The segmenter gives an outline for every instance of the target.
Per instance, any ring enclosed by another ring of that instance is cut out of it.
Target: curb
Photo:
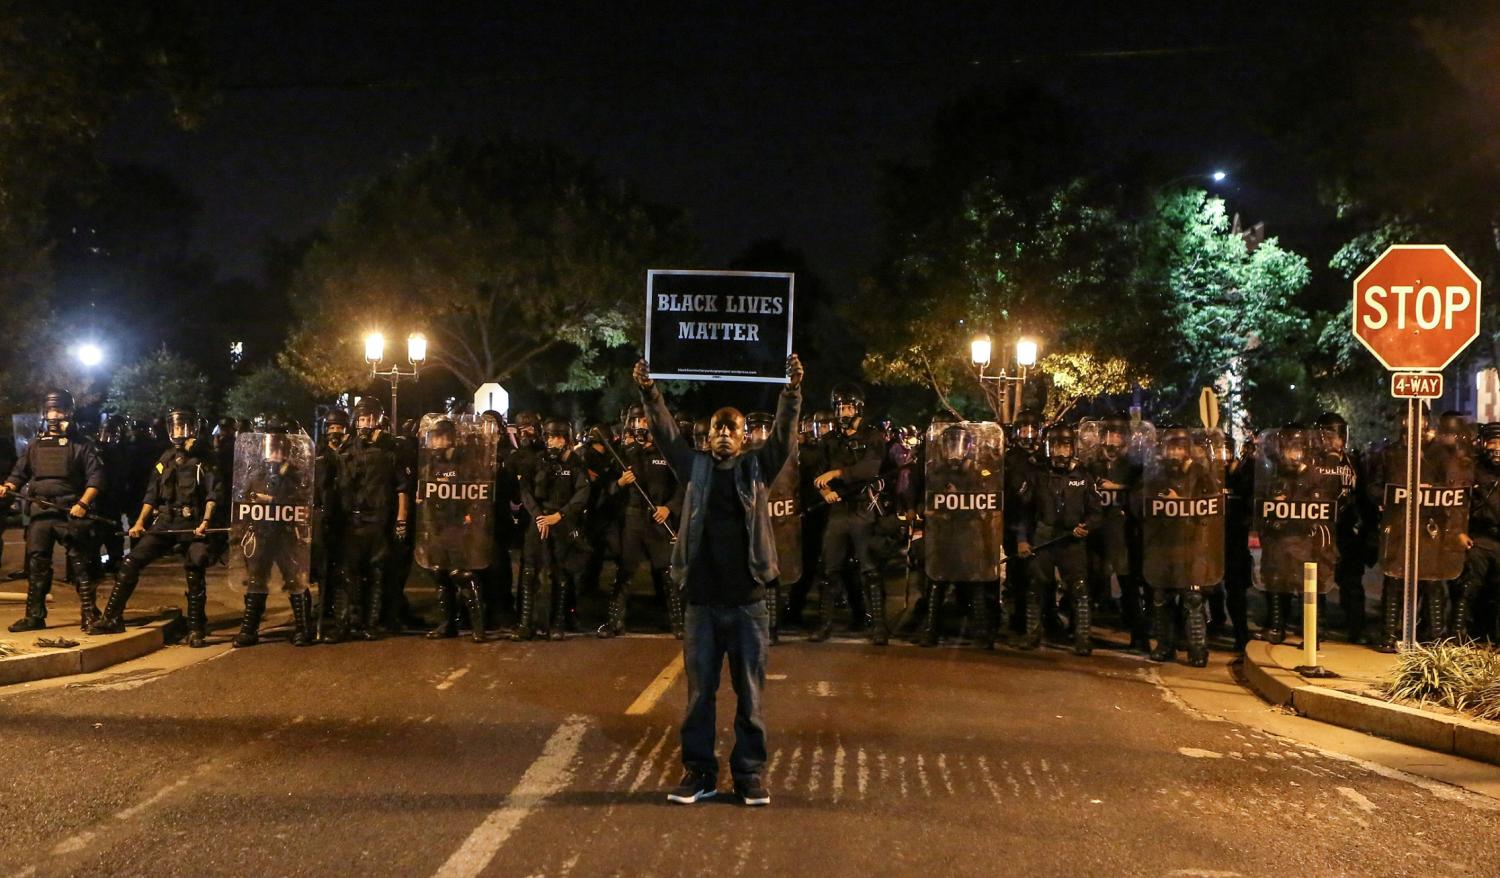
[[[1500,730],[1489,725],[1357,695],[1309,683],[1298,675],[1279,666],[1271,657],[1269,643],[1251,640],[1246,649],[1243,670],[1246,681],[1257,694],[1274,705],[1293,708],[1300,716],[1422,748],[1500,765]]]
[[[0,658],[0,686],[92,672],[155,652],[180,636],[179,629],[184,625],[180,617],[155,621],[121,635],[113,636],[108,640],[85,641],[76,647],[45,652]]]

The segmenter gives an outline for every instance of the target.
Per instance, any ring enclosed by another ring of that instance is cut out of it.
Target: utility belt
[[[379,510],[355,509],[350,511],[349,516],[349,520],[354,523],[378,523],[382,524],[389,520],[390,516],[389,510]]]

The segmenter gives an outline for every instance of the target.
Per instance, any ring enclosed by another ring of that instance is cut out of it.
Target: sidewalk
[[[1275,646],[1256,640],[1247,645],[1242,671],[1246,683],[1260,696],[1275,705],[1293,708],[1301,716],[1439,752],[1449,753],[1500,765],[1500,724],[1473,719],[1437,706],[1418,708],[1387,702],[1379,694],[1393,674],[1396,657],[1366,647],[1337,642],[1322,643],[1318,654],[1320,666],[1339,675],[1334,678],[1305,678],[1293,670],[1305,663],[1301,641]]]

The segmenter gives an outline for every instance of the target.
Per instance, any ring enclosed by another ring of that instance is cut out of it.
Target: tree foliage
[[[266,363],[240,376],[226,391],[222,414],[233,417],[251,419],[263,413],[279,413],[294,417],[305,423],[310,422],[316,406],[316,398],[306,386],[282,367],[274,363]]]
[[[109,410],[147,419],[161,416],[176,407],[192,407],[205,416],[209,413],[211,401],[208,378],[189,361],[163,347],[156,352],[116,371],[110,384],[105,407]]]
[[[316,390],[332,393],[368,382],[360,339],[367,330],[382,330],[399,347],[407,331],[423,330],[429,338],[428,360],[469,386],[521,376],[557,390],[595,389],[604,382],[600,352],[621,348],[640,336],[645,268],[684,259],[690,250],[679,214],[648,204],[625,185],[552,146],[506,140],[439,144],[365,185],[338,208],[322,240],[311,248],[293,285],[293,304],[300,320],[281,362],[294,376]]]

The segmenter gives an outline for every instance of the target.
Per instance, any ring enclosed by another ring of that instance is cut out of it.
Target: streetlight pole
[[[370,363],[372,376],[385,377],[391,384],[391,423],[394,430],[400,430],[399,411],[399,385],[401,380],[407,378],[417,381],[420,368],[426,360],[427,340],[422,333],[411,333],[407,340],[407,370],[394,361],[388,369],[382,370],[379,365],[383,358],[385,341],[384,336],[377,331],[365,335],[365,359]]]
[[[1010,375],[1003,365],[997,375],[986,374],[986,369],[991,363],[992,343],[989,335],[980,335],[971,342],[970,351],[971,363],[977,370],[977,377],[983,389],[985,382],[994,382],[999,389],[998,413],[1002,422],[1008,424],[1019,414],[1028,369],[1036,363],[1038,348],[1036,340],[1024,337],[1017,341],[1016,350],[1017,375]]]

